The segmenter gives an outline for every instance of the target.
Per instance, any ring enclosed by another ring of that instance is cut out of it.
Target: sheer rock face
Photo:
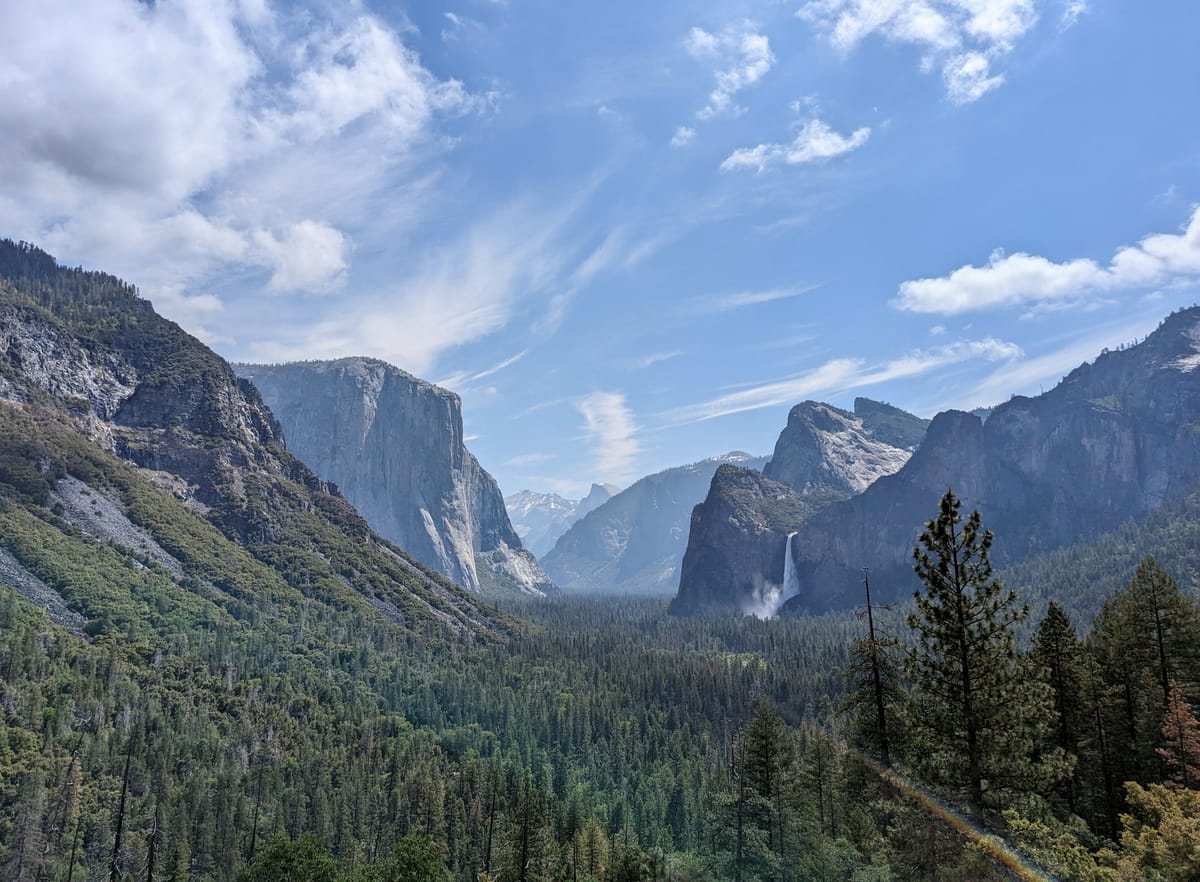
[[[713,611],[771,614],[768,597],[784,591],[784,555],[797,552],[787,539],[814,512],[859,493],[878,480],[901,469],[912,455],[911,447],[923,437],[928,422],[885,404],[858,398],[853,414],[821,402],[807,401],[792,407],[787,423],[761,476],[718,469],[704,502],[695,509],[672,612],[680,614]]]
[[[811,506],[800,494],[758,472],[728,464],[720,466],[714,474],[707,498],[693,509],[687,549],[682,562],[679,591],[668,609],[672,614],[685,615],[705,612],[750,614],[759,610],[765,597],[782,589],[789,534],[811,514]]]
[[[1121,351],[1108,352],[1074,370],[1054,389],[1035,397],[1018,396],[995,408],[984,423],[974,414],[952,411],[937,415],[919,449],[897,474],[882,478],[857,497],[835,505],[802,527],[797,541],[797,566],[804,592],[795,606],[815,610],[859,603],[862,566],[870,566],[876,575],[871,582],[883,600],[904,596],[917,587],[910,566],[911,552],[923,523],[935,514],[938,499],[948,487],[963,499],[964,511],[979,508],[985,526],[997,535],[992,558],[1001,565],[1111,530],[1127,520],[1142,518],[1174,495],[1194,490],[1200,474],[1200,309],[1193,308],[1171,315],[1146,341]]]
[[[453,393],[423,381],[379,360],[349,358],[326,362],[310,362],[276,366],[238,365],[237,371],[256,386],[281,423],[288,447],[326,480],[332,481],[380,534],[457,583],[475,592],[542,594],[555,590],[531,554],[525,550],[510,522],[497,484],[464,446],[460,398]]]
[[[577,592],[637,594],[670,596],[678,585],[684,553],[688,545],[689,521],[693,507],[703,499],[718,467],[729,463],[759,470],[764,460],[739,451],[646,476],[578,520],[559,538],[553,549],[541,559],[549,576],[565,591]]]

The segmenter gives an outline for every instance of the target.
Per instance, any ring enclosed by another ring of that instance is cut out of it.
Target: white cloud
[[[1088,297],[1112,291],[1143,288],[1200,277],[1200,211],[1199,207],[1194,210],[1186,228],[1180,233],[1150,235],[1136,245],[1120,248],[1105,268],[1089,257],[1055,262],[1044,257],[1022,253],[1008,255],[996,250],[984,266],[963,266],[944,276],[902,282],[894,305],[911,312],[950,314],[1014,305],[1041,307],[1074,305]]]
[[[492,96],[471,95],[458,81],[435,78],[403,43],[400,33],[356,6],[325,9],[333,18],[279,13],[262,0],[165,0],[152,4],[128,0],[46,0],[12,7],[0,32],[0,131],[0,226],[7,234],[37,242],[68,262],[90,262],[125,276],[192,330],[202,327],[187,300],[230,272],[277,290],[327,289],[348,269],[349,229],[373,208],[373,194],[401,185],[421,186],[410,170],[417,150],[444,151],[435,134],[439,118],[485,109]]]
[[[632,362],[632,366],[636,369],[644,369],[659,363],[674,359],[683,354],[681,350],[672,350],[670,351],[652,353],[637,359]]]
[[[989,58],[981,52],[966,52],[950,58],[944,65],[943,76],[948,95],[953,102],[959,104],[971,103],[990,91],[1002,85],[1004,81],[1003,75],[992,75]]]
[[[796,15],[813,23],[840,51],[850,52],[871,35],[878,34],[890,41],[916,46],[922,53],[920,65],[924,71],[940,66],[949,99],[958,105],[973,102],[1004,82],[1003,74],[992,73],[992,65],[1013,50],[1016,42],[1032,28],[1037,20],[1036,0],[807,0]],[[1071,5],[1084,6],[1084,0],[1071,0]]]
[[[1060,30],[1065,31],[1074,26],[1082,16],[1088,12],[1089,8],[1087,0],[1067,0],[1060,21]]]
[[[859,128],[848,136],[840,134],[819,119],[813,119],[803,125],[794,140],[789,144],[761,144],[753,148],[743,148],[736,150],[722,162],[721,169],[727,171],[752,168],[759,172],[774,164],[802,165],[821,162],[855,150],[864,145],[870,137],[871,130],[867,127]]]
[[[568,225],[583,203],[574,199],[567,207],[545,213],[525,205],[509,206],[476,222],[456,237],[424,250],[407,271],[370,292],[362,292],[324,319],[292,327],[273,327],[246,344],[254,359],[276,361],[361,355],[379,357],[421,377],[427,374],[443,354],[468,341],[484,337],[506,326],[518,314],[540,308],[547,298],[553,304],[561,292],[578,290],[607,268],[621,265],[623,255],[614,243],[621,238],[615,232],[597,247],[584,248],[567,233]],[[481,378],[477,373],[450,376],[447,381]]]
[[[258,232],[253,239],[264,256],[264,262],[274,270],[267,287],[276,292],[324,290],[334,286],[346,267],[347,239],[341,232],[325,224],[306,219],[289,227],[281,236],[265,231]]]
[[[695,129],[685,126],[679,126],[674,133],[670,141],[670,145],[674,147],[680,147],[688,145],[694,138],[696,134]]]
[[[636,476],[636,460],[642,448],[638,439],[639,428],[623,394],[618,392],[595,392],[577,402],[577,408],[584,419],[584,427],[595,456],[593,472],[602,479],[623,482]]]
[[[695,59],[712,62],[716,67],[715,74],[716,84],[709,96],[708,104],[696,113],[697,118],[704,120],[726,114],[739,114],[742,109],[733,101],[740,91],[755,84],[769,72],[775,61],[767,36],[757,32],[748,21],[739,26],[726,28],[718,34],[709,33],[698,27],[692,28],[685,41],[685,48]]]
[[[702,421],[737,413],[790,404],[819,395],[827,395],[894,380],[922,375],[939,368],[973,359],[1000,361],[1018,358],[1023,352],[1015,344],[990,338],[980,340],[962,341],[932,349],[916,350],[883,363],[871,364],[860,358],[842,358],[831,360],[814,369],[779,380],[758,385],[696,404],[675,409],[664,415],[672,425]]]
[[[524,358],[528,353],[530,349],[525,349],[486,368],[475,372],[461,371],[436,381],[435,385],[459,391],[470,383],[492,376]]]

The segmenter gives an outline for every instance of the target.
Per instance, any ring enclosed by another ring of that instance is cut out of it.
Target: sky
[[[1098,352],[1143,338],[1172,310],[1200,301],[1200,7],[1194,0],[740,0],[578,3],[547,0],[286,3],[269,0],[0,0],[0,235],[35,242],[65,263],[108,270],[134,283],[156,307],[231,360],[270,361],[373,355],[461,394],[468,444],[508,494],[524,488],[580,497],[594,480],[626,485],[644,474],[730,451],[769,454],[792,404],[812,398],[848,408],[862,394],[926,416],[1037,393]]]

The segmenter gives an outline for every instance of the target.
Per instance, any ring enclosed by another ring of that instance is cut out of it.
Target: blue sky
[[[862,394],[926,414],[1037,392],[1101,349],[1145,336],[1170,310],[1200,300],[1200,4],[1062,0],[805,0],[671,4],[466,0],[452,2],[287,4],[260,0],[48,1],[10,9],[0,41],[0,234],[36,241],[65,262],[106,268],[136,282],[157,307],[232,359],[276,361],[366,353],[460,392],[470,446],[508,493],[527,487],[580,496],[592,480],[625,484],[645,473],[735,449],[768,453],[792,403],[811,397],[846,406]]]

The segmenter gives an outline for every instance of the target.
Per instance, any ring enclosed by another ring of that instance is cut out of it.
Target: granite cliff
[[[464,445],[460,397],[410,375],[382,361],[364,358],[346,358],[333,361],[270,365],[236,365],[236,370],[257,388],[282,425],[288,448],[349,499],[376,531],[443,575],[475,592],[543,595],[555,590],[510,523],[498,485]]]
[[[882,597],[906,596],[915,584],[907,561],[922,523],[935,514],[937,499],[949,487],[964,500],[964,509],[980,508],[986,526],[997,535],[992,557],[1002,565],[1111,530],[1128,520],[1140,520],[1169,501],[1194,490],[1200,477],[1200,307],[1173,313],[1142,343],[1117,351],[1107,351],[1072,371],[1054,388],[1036,397],[1017,396],[994,408],[985,422],[973,414],[955,411],[939,414],[930,425],[926,439],[902,470],[878,481],[858,497],[832,507],[818,520],[805,525],[798,538],[797,566],[804,589],[795,604],[812,610],[853,603],[861,566],[871,566]]]

